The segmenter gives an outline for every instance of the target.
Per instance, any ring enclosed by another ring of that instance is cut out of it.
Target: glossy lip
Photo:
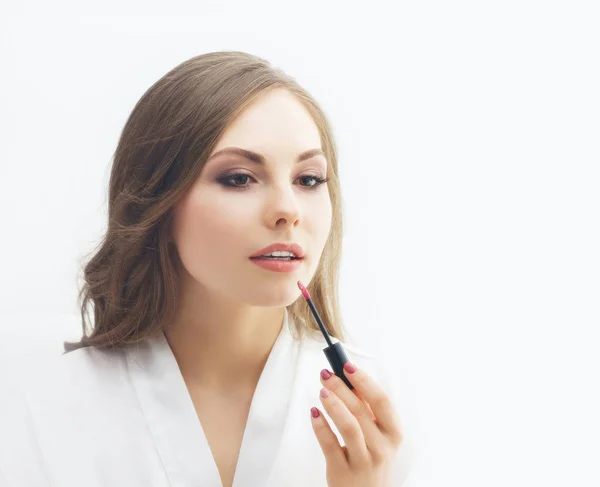
[[[303,264],[303,259],[287,260],[271,260],[255,258],[251,258],[250,260],[257,265],[262,268],[270,271],[279,272],[292,272],[298,270]]]
[[[277,251],[288,251],[294,253],[299,260],[304,257],[304,250],[299,244],[295,243],[274,243],[260,250],[253,254],[250,258],[254,258],[259,257],[266,254]]]

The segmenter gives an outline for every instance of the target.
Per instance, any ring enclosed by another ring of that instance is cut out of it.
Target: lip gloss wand
[[[316,321],[328,345],[323,351],[334,373],[343,380],[346,385],[353,391],[354,387],[345,376],[343,368],[345,363],[349,361],[343,348],[340,342],[333,343],[323,323],[321,318],[312,301],[308,291],[299,280],[297,284],[309,306]]]

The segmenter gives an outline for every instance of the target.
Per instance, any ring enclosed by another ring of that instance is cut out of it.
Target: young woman
[[[161,77],[138,101],[124,127],[114,157],[110,181],[107,231],[101,245],[86,265],[82,301],[83,337],[76,343],[65,343],[65,353],[30,383],[24,384],[3,401],[0,440],[0,485],[30,486],[319,487],[399,487],[409,472],[412,455],[401,430],[399,415],[388,390],[389,382],[375,358],[344,340],[337,296],[342,227],[338,162],[331,128],[321,108],[296,81],[260,58],[241,52],[215,52],[191,58]],[[305,283],[331,336],[342,342],[352,366],[345,373],[355,390],[327,371],[323,337],[296,283]],[[93,324],[87,325],[86,306],[93,305]]]

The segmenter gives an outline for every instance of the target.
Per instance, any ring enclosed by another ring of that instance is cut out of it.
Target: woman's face
[[[197,180],[175,210],[172,235],[184,268],[184,285],[198,286],[210,295],[215,292],[229,299],[255,306],[285,306],[295,301],[300,294],[297,284],[298,279],[307,286],[315,272],[329,234],[332,218],[332,209],[327,183],[318,184],[319,178],[328,178],[327,161],[323,155],[316,155],[297,163],[298,155],[312,149],[321,149],[319,132],[310,115],[299,101],[287,91],[279,89],[262,95],[230,124],[218,142]],[[304,257],[295,271],[277,272],[263,268],[249,258],[256,252],[275,242],[298,243],[304,248]],[[258,163],[239,155],[228,153],[215,154],[223,149],[232,147],[244,149],[262,155],[265,164]]]

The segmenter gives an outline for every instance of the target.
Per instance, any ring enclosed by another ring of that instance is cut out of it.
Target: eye
[[[248,174],[242,173],[236,173],[216,179],[220,184],[226,187],[243,190],[248,188],[248,180],[254,180],[254,178]],[[311,190],[317,189],[321,185],[327,182],[329,179],[318,176],[310,175],[306,175],[297,178],[305,183],[308,182],[308,184],[300,184],[301,186]]]
[[[326,178],[322,178],[319,176],[315,176],[305,175],[307,176],[302,176],[298,179],[305,180],[314,180],[314,184],[310,184],[305,186],[311,189],[318,187],[319,185],[323,184],[329,180]]]
[[[243,173],[238,173],[223,177],[218,179],[219,183],[227,187],[239,188],[244,189],[247,185],[247,179],[253,179],[250,175]],[[241,184],[235,184],[239,182]]]

